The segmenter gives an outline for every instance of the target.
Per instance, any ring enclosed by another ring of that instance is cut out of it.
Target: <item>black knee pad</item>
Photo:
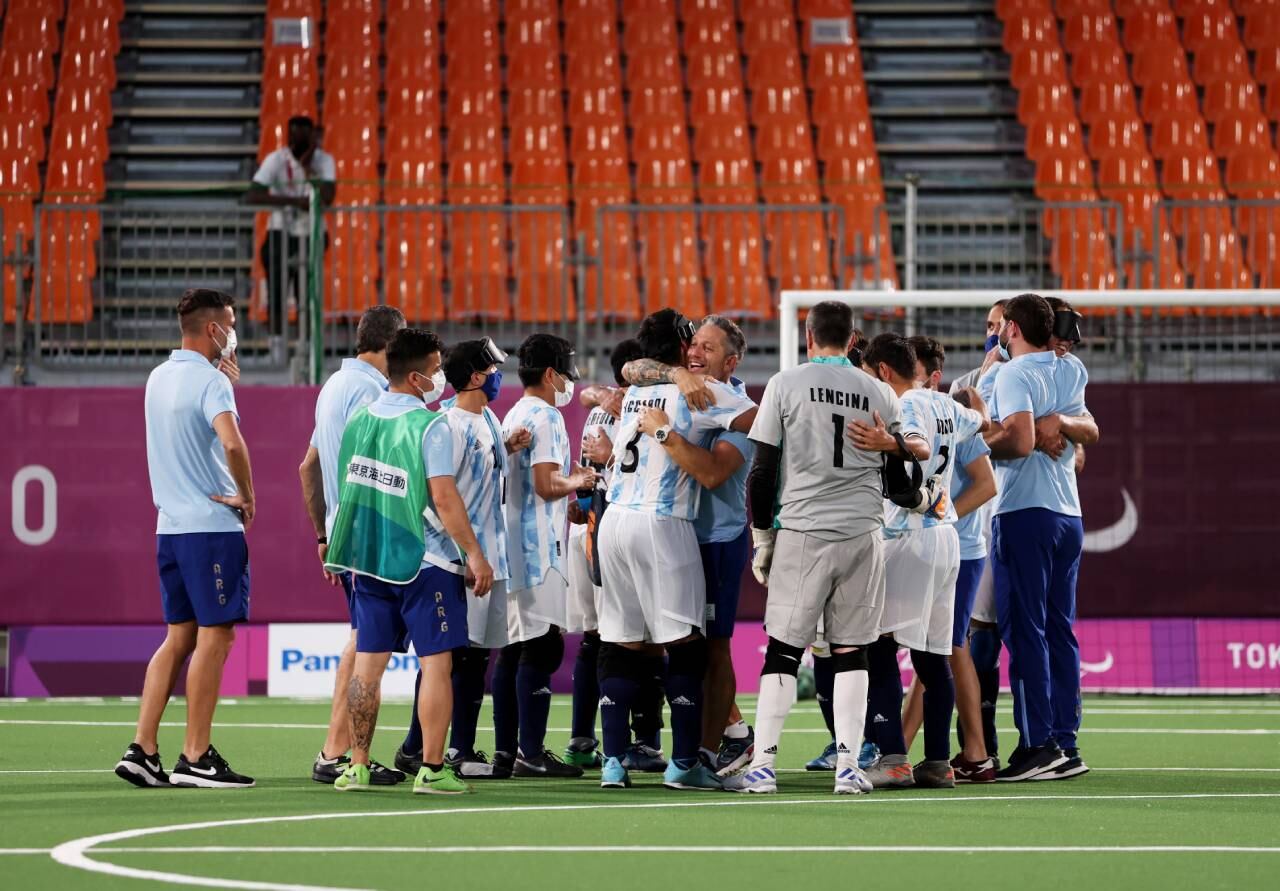
[[[867,652],[869,669],[873,674],[889,676],[900,680],[897,658],[898,644],[890,637],[880,637],[867,648]]]
[[[484,675],[487,671],[490,655],[490,650],[472,647],[459,647],[452,651],[452,673],[456,675],[477,674]]]
[[[861,647],[852,651],[846,652],[832,652],[831,661],[833,672],[837,673],[855,671],[868,671],[869,667],[866,650]]]
[[[646,657],[642,652],[630,649],[619,644],[602,642],[597,662],[598,674],[599,678],[618,677],[631,678],[640,683],[644,680],[646,669]]]
[[[780,674],[793,676],[797,675],[803,653],[803,648],[791,646],[769,636],[764,662],[761,671],[761,675]]]
[[[592,634],[584,634],[579,645],[579,656],[590,662],[595,662],[598,658],[602,646],[602,642],[598,635]]]
[[[667,645],[667,673],[674,675],[699,675],[705,673],[708,657],[708,647],[706,639],[700,636],[683,643],[672,645]]]
[[[942,655],[916,650],[911,650],[913,668],[921,683],[926,689],[931,685],[944,685],[953,679],[948,658]]]
[[[538,671],[549,675],[554,673],[560,667],[564,653],[564,637],[557,631],[553,630],[541,636],[524,642],[520,658],[522,663],[531,667]]]

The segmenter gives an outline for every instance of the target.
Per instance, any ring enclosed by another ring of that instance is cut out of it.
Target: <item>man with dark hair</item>
[[[503,779],[511,776],[511,763],[490,762],[485,754],[475,749],[479,713],[482,704],[490,651],[507,644],[507,614],[508,545],[503,498],[508,456],[528,444],[528,434],[524,430],[504,442],[499,419],[488,406],[499,390],[498,368],[507,358],[489,338],[461,342],[449,350],[443,365],[443,374],[457,394],[428,433],[428,445],[432,450],[432,477],[453,476],[483,554],[494,569],[494,582],[489,597],[468,600],[467,627],[470,646],[455,649],[452,670],[453,705],[450,743],[445,760],[462,779]],[[416,771],[420,767],[423,742],[421,723],[413,719],[395,762]],[[438,546],[428,548],[428,561],[439,564],[430,554],[444,548],[448,535],[437,514],[428,509],[428,539]]]
[[[922,382],[924,388],[934,391],[939,390],[945,359],[945,349],[941,343],[934,338],[924,335],[917,335],[907,338],[915,353],[918,361],[922,366],[925,376]]]
[[[254,785],[254,779],[235,773],[209,741],[224,664],[235,638],[234,626],[249,617],[249,565],[245,532],[255,518],[255,498],[248,452],[238,425],[238,413],[230,381],[213,364],[232,355],[236,346],[234,301],[229,295],[209,289],[187,290],[178,304],[182,346],[148,376],[144,403],[148,467],[157,520],[157,559],[167,635],[147,667],[135,737],[114,769],[119,777],[141,788],[168,785],[213,788],[241,788]],[[157,746],[158,727],[180,672],[188,657],[186,733],[182,751],[170,776],[164,772]]]
[[[998,339],[1004,320],[1004,307],[1008,301],[1002,299],[995,302],[991,307],[986,319],[986,339],[984,343],[985,356],[982,365],[956,379],[949,388],[949,395],[954,395],[961,390],[968,387],[976,387],[978,381],[994,363],[1001,361],[998,349]]]
[[[995,378],[990,412],[997,421],[987,439],[996,468],[999,492],[993,529],[995,602],[1001,637],[1010,657],[1010,681],[1015,703],[1014,714],[1020,737],[1019,745],[997,777],[1001,781],[1068,778],[1088,771],[1075,743],[1080,721],[1079,655],[1072,627],[1075,616],[1075,585],[1084,538],[1074,467],[1076,445],[1097,442],[1097,426],[1087,411],[1084,398],[1087,376],[1083,364],[1070,353],[1059,359],[1051,348],[1055,319],[1050,303],[1036,294],[1022,294],[1007,303],[999,347],[1010,357]],[[1063,449],[1056,455],[1036,448],[1037,428],[1044,422],[1063,438]]]
[[[532,334],[519,347],[519,375],[525,393],[503,419],[504,436],[528,435],[528,446],[507,464],[506,520],[511,542],[508,623],[508,644],[501,651],[494,670],[495,763],[514,757],[513,774],[518,777],[580,777],[583,769],[564,762],[544,746],[551,699],[550,680],[564,658],[563,630],[567,625],[567,569],[565,557],[568,502],[578,490],[593,488],[597,474],[590,466],[573,468],[567,430],[560,409],[570,404],[578,376],[572,343],[553,334]]]
[[[707,390],[711,405],[694,412],[678,387],[668,384],[628,389],[613,451],[614,471],[609,490],[609,506],[600,527],[599,548],[605,585],[599,602],[601,711],[605,761],[601,777],[602,788],[626,788],[632,783],[623,760],[630,745],[628,722],[654,669],[648,645],[664,646],[668,657],[665,691],[671,708],[672,755],[664,774],[664,786],[677,789],[720,789],[720,779],[698,759],[703,730],[702,715],[703,686],[707,663],[705,582],[694,523],[698,513],[701,488],[690,473],[674,460],[666,443],[670,438],[704,447],[718,430],[746,430],[756,413],[753,402],[721,383],[709,381],[698,388]],[[663,309],[645,318],[638,337],[648,362],[671,367],[683,365],[697,327],[674,310]],[[671,422],[644,430],[646,411],[660,408]]]
[[[338,507],[339,474],[338,461],[343,432],[353,413],[379,398],[387,387],[386,349],[393,336],[406,325],[400,310],[381,304],[365,310],[357,329],[356,357],[343,359],[340,369],[329,377],[316,399],[315,425],[308,450],[299,468],[304,503],[315,532],[319,559],[323,568],[329,538]],[[337,666],[329,727],[324,743],[313,764],[312,780],[332,785],[349,763],[350,723],[346,707],[347,691],[355,656],[356,626],[353,583],[350,573],[337,574],[323,573],[331,586],[341,585],[346,596],[351,633]],[[404,775],[371,761],[371,778],[374,785],[387,785],[404,780]],[[433,402],[442,395],[443,386],[433,380]]]
[[[313,181],[318,185],[322,210],[333,203],[336,190],[336,166],[334,158],[316,145],[314,123],[306,116],[294,116],[288,122],[287,145],[272,152],[263,160],[244,199],[247,204],[272,207],[266,240],[260,250],[267,283],[270,329],[274,337],[286,334],[288,317],[287,298],[289,289],[298,287],[303,246],[310,239],[310,186]],[[304,295],[298,294],[299,303]]]
[[[444,759],[444,740],[452,708],[452,650],[467,645],[466,580],[472,580],[476,597],[484,597],[492,586],[494,571],[479,543],[456,485],[453,464],[433,432],[441,416],[427,409],[423,399],[436,390],[435,378],[441,366],[441,341],[429,331],[405,327],[391,339],[386,352],[389,391],[353,415],[344,430],[338,468],[344,473],[325,568],[330,572],[354,572],[357,650],[347,698],[352,730],[351,761],[334,785],[340,792],[372,789],[369,753],[379,708],[381,680],[392,652],[404,652],[411,641],[421,667],[416,704],[424,738],[422,766],[414,782],[414,793],[459,794],[470,791]],[[446,535],[438,535],[424,516],[430,507]]]
[[[805,322],[809,363],[776,374],[768,383],[750,436],[756,448],[747,488],[755,550],[752,566],[758,581],[768,586],[765,621],[768,636],[756,713],[754,758],[744,775],[726,780],[725,787],[743,793],[774,793],[778,789],[774,767],[784,722],[796,698],[797,674],[804,648],[821,637],[830,651],[837,760],[834,792],[859,795],[872,789],[856,763],[867,703],[867,646],[875,640],[884,593],[883,555],[880,531],[884,516],[880,455],[857,447],[846,439],[846,423],[853,418],[898,428],[899,405],[891,390],[852,365],[848,357],[854,334],[852,310],[847,304],[827,300],[812,307]]]

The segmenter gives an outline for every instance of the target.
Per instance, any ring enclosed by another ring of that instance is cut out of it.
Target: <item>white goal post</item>
[[[930,309],[987,309],[998,300],[1014,298],[1030,289],[1015,290],[846,290],[812,291],[785,290],[781,292],[779,321],[780,325],[779,349],[781,370],[797,365],[801,344],[797,313],[822,301],[835,300],[864,310]],[[1045,290],[1034,291],[1045,296],[1058,296],[1076,307],[1143,308],[1280,306],[1280,289],[1154,290]]]

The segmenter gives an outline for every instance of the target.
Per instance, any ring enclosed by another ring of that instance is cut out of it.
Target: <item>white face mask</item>
[[[430,378],[432,385],[430,389],[425,391],[419,390],[423,398],[424,404],[429,404],[438,401],[443,395],[444,390],[446,386],[446,379],[443,370],[437,370]]]
[[[220,347],[220,355],[223,360],[228,359],[235,351],[237,347],[237,337],[235,329],[225,329],[218,325],[219,330],[221,331],[226,339],[224,344]]]
[[[574,395],[574,382],[566,378],[562,378],[565,383],[565,391],[555,391],[554,401],[557,408],[563,408],[571,403]]]

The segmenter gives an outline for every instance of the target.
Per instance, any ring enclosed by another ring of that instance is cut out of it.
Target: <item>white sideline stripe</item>
[[[0,855],[27,855],[46,854],[50,853],[51,849],[47,848],[0,848]]]
[[[113,771],[107,768],[64,769],[0,769],[0,775],[41,774],[58,774],[62,773],[77,774],[82,774],[89,773],[93,774],[104,773],[112,773]]]
[[[1205,735],[1280,735],[1280,728],[1250,728],[1230,729],[1208,728],[1099,728],[1087,727],[1081,731],[1081,735],[1106,734],[1149,734],[1156,732],[1162,734]],[[86,721],[31,719],[0,719],[0,725],[66,726],[89,727],[136,727],[136,721]],[[328,730],[328,724],[216,722],[215,727],[219,729],[273,729]],[[830,735],[825,728],[783,728],[783,733]],[[406,725],[379,725],[381,729],[389,731],[403,731],[408,729]],[[161,722],[160,727],[185,728],[185,722]],[[565,733],[572,732],[570,727],[547,727],[548,732]],[[1016,727],[999,727],[998,733],[1017,733]]]
[[[288,846],[260,847],[230,846],[158,847],[121,847],[92,849],[93,854],[328,854],[332,853],[409,854],[568,853],[939,853],[1082,853],[1086,852],[1143,853],[1280,853],[1280,847],[1229,846],[1224,845],[1070,846],[812,845],[754,845],[750,846],[698,845],[579,845],[535,846],[499,845],[495,846]]]
[[[602,804],[501,806],[370,812],[338,812],[211,821],[131,829],[85,837],[64,842],[50,851],[51,859],[63,865],[95,873],[182,885],[267,891],[351,891],[325,887],[215,878],[135,868],[94,860],[87,854],[100,846],[114,842],[175,832],[243,826],[358,818],[440,816],[494,813],[629,810],[644,810],[717,807],[763,807],[832,805],[853,807],[896,804],[981,801],[1001,803],[1052,800],[1081,801],[1187,799],[1280,798],[1279,793],[1198,793],[1087,795],[1009,795],[941,796],[886,795],[762,800],[750,798],[709,801],[649,802],[622,804]]]
[[[1090,773],[1133,772],[1182,772],[1199,773],[1208,772],[1231,773],[1280,773],[1280,768],[1262,767],[1163,767],[1159,766],[1151,767],[1104,767],[1090,766]],[[824,774],[833,774],[835,771],[810,771],[805,768],[775,768],[775,773]]]
[[[1280,707],[1232,708],[1205,708],[1201,709],[1181,708],[1113,708],[1105,707],[1087,707],[1082,710],[1086,716],[1101,715],[1148,716],[1198,716],[1202,715],[1225,716],[1280,717]],[[793,708],[788,714],[821,715],[821,709]],[[1000,709],[998,713],[1005,717],[1011,716],[1011,710]]]

